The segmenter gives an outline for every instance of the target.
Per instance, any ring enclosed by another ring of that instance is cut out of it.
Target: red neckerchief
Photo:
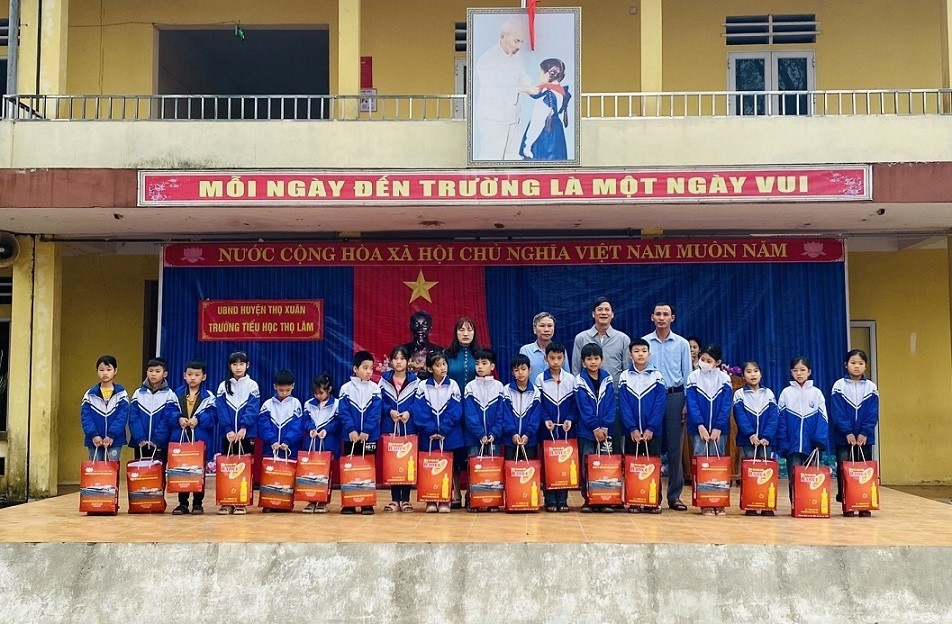
[[[539,90],[548,89],[558,93],[564,97],[565,95],[565,89],[561,84],[548,82],[549,83],[543,83],[539,85]]]

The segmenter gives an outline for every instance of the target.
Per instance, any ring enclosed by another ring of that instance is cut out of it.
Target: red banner
[[[306,341],[323,340],[324,319],[323,310],[323,300],[201,300],[199,304],[199,337],[201,341],[222,341],[243,340],[266,341]]]
[[[869,165],[832,167],[810,166],[660,170],[488,171],[246,171],[139,171],[138,206],[304,205],[505,205],[591,203],[721,202],[726,201],[831,201],[871,199],[870,169]]]
[[[497,266],[667,264],[779,262],[842,262],[845,257],[845,242],[840,238],[741,238],[703,239],[611,239],[595,242],[590,240],[497,242],[407,243],[369,242],[364,243],[318,242],[170,244],[165,247],[164,262],[166,267],[255,267],[352,266],[356,267],[431,266]],[[272,303],[254,301],[250,302],[217,302],[254,305]],[[417,278],[421,288],[427,284],[425,275]],[[319,302],[280,302],[284,304],[315,304]]]

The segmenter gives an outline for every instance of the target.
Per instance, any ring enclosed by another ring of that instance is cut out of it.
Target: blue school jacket
[[[615,389],[611,375],[603,369],[599,370],[600,384],[597,395],[594,389],[594,382],[584,368],[577,376],[576,391],[576,403],[579,414],[578,437],[594,441],[594,429],[607,428],[609,436],[615,419],[616,401]]]
[[[232,379],[220,383],[216,396],[216,406],[220,428],[223,437],[230,432],[236,432],[242,428],[246,428],[246,438],[252,438],[256,437],[257,418],[260,411],[260,398],[258,384],[246,375],[238,379]],[[230,392],[227,390],[230,384]]]
[[[492,436],[496,445],[502,443],[504,412],[503,384],[490,376],[485,377],[478,377],[467,384],[465,388],[463,403],[464,425],[464,438],[467,446],[478,446],[482,437],[487,436]]]
[[[821,391],[813,385],[812,380],[807,380],[802,387],[795,381],[791,381],[789,386],[783,390],[778,401],[779,415],[778,437],[781,453],[786,456],[795,453],[810,454],[815,447],[825,451],[829,441],[829,428],[824,396]]]
[[[215,395],[203,384],[199,386],[195,409],[192,414],[199,422],[192,432],[186,431],[183,438],[183,429],[179,424],[178,419],[186,414],[186,400],[189,390],[188,385],[183,385],[176,390],[176,396],[180,410],[169,425],[169,442],[192,441],[192,434],[194,434],[194,440],[204,442],[206,450],[206,461],[211,461],[214,456],[215,441],[214,436],[215,426],[218,420],[216,401]]]
[[[368,442],[375,442],[380,436],[381,394],[380,387],[373,381],[363,381],[353,375],[350,380],[341,387],[338,398],[338,416],[340,423],[340,434],[342,440],[349,440],[350,432],[364,433],[368,434]]]
[[[557,439],[565,439],[565,432],[560,430],[549,431],[544,425],[548,419],[557,425],[569,420],[573,426],[568,433],[568,439],[577,437],[578,413],[575,395],[575,387],[577,383],[577,378],[566,371],[562,370],[558,383],[554,380],[550,370],[546,369],[536,377],[535,385],[539,388],[540,396],[540,420],[539,437],[541,441],[551,440],[554,433]]]
[[[135,392],[131,397],[128,427],[129,431],[129,446],[136,449],[141,441],[149,441],[160,450],[165,448],[170,435],[170,426],[172,422],[176,422],[181,412],[176,395],[169,387],[167,382],[163,382],[159,389],[154,392],[151,388],[146,380]]]
[[[332,452],[334,458],[338,458],[341,452],[340,431],[340,421],[338,417],[339,402],[333,397],[329,397],[325,404],[321,405],[315,397],[310,399],[303,405],[303,417],[304,433],[301,446],[302,450],[310,450],[312,440],[310,436],[310,431],[327,431],[323,443],[317,439],[313,440],[315,450],[320,450],[323,444],[323,450]]]
[[[419,381],[414,373],[407,371],[407,378],[399,392],[393,382],[394,371],[390,370],[385,372],[379,383],[381,394],[380,434],[394,434],[395,424],[390,414],[391,410],[404,411],[410,412],[410,418],[406,423],[402,423],[397,429],[398,435],[407,435],[416,433],[416,428],[413,423],[412,409]]]
[[[687,410],[687,430],[690,435],[698,435],[698,426],[703,424],[709,432],[713,429],[719,429],[724,436],[729,435],[730,421],[730,409],[732,401],[732,389],[729,376],[723,371],[716,368],[708,372],[703,372],[698,369],[691,372],[685,385],[685,394]]]
[[[432,377],[419,383],[413,405],[412,419],[420,436],[419,445],[420,450],[430,450],[430,436],[436,434],[444,436],[442,450],[448,451],[463,447],[465,443],[463,434],[461,398],[459,388],[455,381],[446,376],[438,385]],[[440,446],[434,442],[432,448],[436,451]]]
[[[264,456],[275,455],[281,458],[285,457],[285,451],[272,452],[272,444],[287,444],[290,458],[295,458],[301,446],[304,426],[302,415],[302,407],[300,401],[292,396],[288,396],[282,401],[275,395],[264,402],[261,407],[258,420],[257,437],[261,440]]]
[[[875,444],[875,429],[879,419],[879,396],[876,384],[865,377],[857,382],[846,376],[836,381],[831,391],[830,416],[833,426],[832,444],[844,446],[848,444],[846,434],[863,435],[867,438],[866,444]]]
[[[772,445],[778,445],[777,435],[779,423],[779,409],[773,393],[770,389],[761,387],[758,391],[752,391],[749,387],[745,386],[736,391],[733,396],[733,412],[737,428],[736,442],[738,446],[749,448],[754,447],[750,442],[750,436],[756,434],[761,439],[765,439]]]
[[[100,384],[96,384],[85,393],[81,404],[80,413],[81,424],[85,437],[85,446],[91,449],[95,447],[92,441],[95,436],[112,438],[113,442],[112,446],[120,447],[126,444],[126,427],[128,422],[130,405],[127,392],[121,385],[115,383],[113,393],[108,401],[104,399],[100,388]]]
[[[517,382],[513,380],[503,388],[503,444],[511,448],[516,448],[511,437],[516,434],[528,436],[526,447],[531,448],[537,446],[541,413],[540,398],[540,392],[531,382],[527,382],[526,391],[521,391],[518,387]]]
[[[626,435],[636,430],[642,432],[651,431],[654,437],[661,436],[666,405],[666,390],[661,372],[649,363],[643,371],[639,371],[633,366],[620,374],[618,393],[623,426]]]

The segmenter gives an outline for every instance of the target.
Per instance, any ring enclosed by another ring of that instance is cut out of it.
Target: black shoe
[[[557,511],[563,513],[570,512],[570,507],[566,504],[562,505],[559,505],[557,509],[559,510]]]
[[[745,516],[755,516],[759,513],[755,510],[747,509],[749,510],[745,510]]]
[[[761,515],[764,516],[775,516],[775,512],[772,510],[763,510],[765,511],[761,511]]]
[[[594,510],[591,505],[585,504],[580,508],[580,513],[592,513]]]
[[[204,514],[204,510],[202,505],[196,504],[194,504],[191,513],[193,515],[202,515]]]
[[[262,513],[272,513],[276,510],[269,508],[266,507],[262,509]]]
[[[610,505],[606,505],[601,507],[600,511],[603,513],[614,513],[615,509],[615,506]]]
[[[363,506],[361,509],[361,514],[364,515],[374,515],[375,513],[374,507],[370,506]]]
[[[545,509],[546,512],[555,513],[558,511],[558,507],[555,505],[547,505],[546,504]]]
[[[872,516],[871,511],[867,510],[864,510],[859,512],[859,517],[865,517],[867,518]]]
[[[450,507],[452,509],[461,509],[462,507],[462,503],[460,500],[456,500],[451,502]]]
[[[842,496],[841,494],[837,494],[835,497],[835,501],[839,503],[842,503],[843,501]]]
[[[171,511],[172,515],[185,515],[189,514],[189,510],[188,506],[183,504],[178,506]]]
[[[841,514],[845,517],[854,517],[855,513],[856,512],[850,511],[845,511]]]
[[[676,511],[686,511],[687,507],[684,503],[679,500],[672,501],[668,501],[668,507]]]
[[[352,515],[356,514],[356,508],[352,506],[348,507],[342,507],[341,510],[341,514],[348,515]]]
[[[660,506],[657,506],[653,507],[644,507],[642,510],[643,513],[654,514],[661,514],[662,510]]]

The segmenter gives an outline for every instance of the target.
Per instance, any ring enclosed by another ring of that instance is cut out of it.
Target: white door
[[[815,63],[813,50],[792,52],[769,52],[729,53],[728,58],[728,78],[729,90],[733,92],[760,92],[760,95],[735,95],[729,99],[729,114],[750,116],[765,115],[810,115],[812,111],[812,98],[804,93],[793,93],[789,95],[775,93],[768,96],[765,92],[802,92],[815,90]]]

